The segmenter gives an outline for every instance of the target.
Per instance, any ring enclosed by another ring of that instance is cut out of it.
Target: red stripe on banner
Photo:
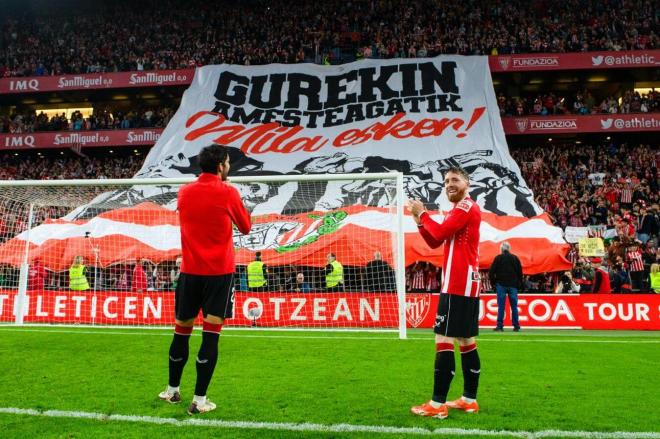
[[[98,217],[108,219],[114,221],[151,226],[166,225],[179,226],[178,215],[176,212],[151,202],[144,202],[131,207],[117,209],[100,214]]]
[[[453,353],[454,349],[454,345],[450,343],[436,343],[436,352],[452,351]]]
[[[97,255],[92,251],[98,247],[99,262],[103,267],[117,263],[135,261],[144,258],[156,263],[176,259],[180,254],[180,248],[161,250],[151,247],[148,242],[158,242],[163,230],[155,227],[166,226],[178,227],[178,218],[175,212],[152,203],[146,202],[129,208],[122,208],[103,213],[89,222],[73,222],[81,226],[74,229],[66,227],[67,222],[60,219],[46,221],[41,227],[56,227],[48,230],[48,238],[38,246],[30,244],[30,262],[39,256],[48,270],[55,271],[66,270],[75,256],[82,255],[86,261],[94,261]],[[350,222],[332,233],[297,248],[295,252],[280,252],[273,248],[262,250],[263,261],[270,265],[294,264],[319,267],[325,265],[329,248],[337,254],[337,259],[344,265],[364,266],[370,261],[375,251],[381,251],[383,260],[394,266],[394,256],[390,245],[383,248],[377,244],[390,239],[390,231],[371,229],[366,234],[363,227]],[[545,238],[534,238],[510,231],[532,219],[550,225],[546,214],[529,219],[523,217],[499,216],[484,212],[481,219],[493,228],[506,234],[514,252],[520,258],[525,274],[567,270],[572,266],[565,256],[569,247],[566,243],[554,243]],[[431,250],[416,230],[405,235],[405,266],[424,259],[441,267],[443,259],[443,246]],[[260,224],[282,221],[299,224],[296,240],[305,240],[305,234],[314,235],[322,222],[306,213],[292,216],[268,215],[255,217],[253,229],[257,229]],[[25,242],[21,239],[15,238],[0,245],[0,262],[18,267],[22,261]],[[485,241],[480,242],[480,269],[487,269],[500,251],[500,241]],[[389,214],[388,209],[368,208],[361,206],[349,206],[341,209],[350,221],[350,216],[369,212],[375,215]],[[112,228],[117,234],[97,237],[95,232],[89,239],[84,236],[86,229],[107,230],[104,223],[93,228],[91,221],[113,220]],[[236,264],[247,264],[253,260],[254,252],[242,248],[236,254]],[[286,236],[279,236],[277,240],[278,245],[287,245]],[[61,225],[65,236],[58,238],[57,225]],[[136,226],[153,226],[154,230]]]
[[[98,257],[99,263],[103,268],[118,263],[133,263],[142,259],[146,259],[156,263],[175,260],[181,253],[180,249],[161,250],[155,249],[132,237],[124,235],[109,235],[99,238],[89,238],[79,237],[64,239],[51,239],[44,242],[41,246],[30,245],[29,253],[31,262],[39,257],[49,271],[63,271],[68,269],[75,256],[82,256],[88,264],[96,259],[97,255],[94,249],[99,247]],[[17,254],[6,254],[7,247],[3,247],[0,256],[0,263],[6,263],[16,266],[20,266],[25,250],[23,240],[14,240],[8,244],[12,248],[20,248],[20,242],[23,247]]]
[[[569,248],[569,244],[554,244],[544,238],[522,238],[512,237],[505,240],[511,244],[514,252],[519,258],[523,267],[523,272],[528,275],[556,271],[563,271],[571,269],[572,265],[565,257]],[[406,234],[406,265],[410,265],[419,260],[428,261],[438,266],[443,264],[443,245],[433,250],[428,246],[419,234]],[[496,256],[500,253],[500,242],[494,242],[486,241],[479,244],[479,270],[487,270]]]

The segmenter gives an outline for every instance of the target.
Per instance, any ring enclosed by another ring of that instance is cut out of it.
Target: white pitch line
[[[478,337],[479,342],[501,342],[524,343],[588,343],[611,344],[660,344],[660,339],[646,340],[640,340],[641,337],[623,340],[597,340],[589,338],[581,339],[556,339],[522,338],[523,336],[513,335],[509,338],[493,338],[491,336]],[[270,335],[264,334],[230,334],[223,332],[222,337],[249,338],[287,339],[310,340],[354,340],[377,341],[392,341],[399,342],[399,338],[393,337],[351,336],[303,336],[274,334]],[[55,329],[40,329],[20,328],[0,327],[0,331],[17,332],[49,333],[70,334],[105,335],[154,336],[167,337],[171,337],[172,332],[147,332],[93,331],[73,330]],[[431,335],[427,337],[409,337],[405,340],[418,341],[430,341],[434,339]],[[200,336],[199,330],[197,333],[193,332],[193,336]]]
[[[561,327],[526,327],[524,332],[511,335],[517,337],[551,335],[553,337],[588,337],[611,338],[654,338],[660,331],[653,330],[584,330],[580,327],[565,326]],[[398,334],[398,329],[378,328],[357,328],[275,327],[266,327],[234,326],[226,325],[223,330],[232,332],[295,333],[323,333],[330,334],[351,333],[374,334]],[[22,325],[17,325],[13,322],[1,321],[0,328],[13,328],[17,329],[26,328],[54,329],[58,328],[85,329],[134,330],[157,331],[171,330],[174,325],[118,325],[96,324],[68,324],[26,323]],[[495,326],[480,326],[481,333],[479,338],[500,336],[503,334],[487,331]],[[416,333],[423,333],[432,334],[431,328],[409,328],[409,334]],[[506,328],[505,333],[511,332],[510,328]],[[196,329],[202,326],[196,324]]]
[[[653,330],[645,330],[633,331],[627,330],[619,331],[615,330],[599,331],[577,329],[573,331],[563,331],[563,329],[579,327],[530,327],[522,333],[511,334],[515,337],[539,336],[548,335],[555,337],[631,338],[654,338],[659,331]],[[275,333],[283,332],[288,333],[331,333],[335,334],[344,333],[383,334],[398,334],[398,330],[379,328],[311,328],[289,327],[257,327],[225,326],[224,332],[245,332],[250,331],[254,332]],[[156,331],[165,331],[170,330],[174,327],[170,325],[153,326],[149,325],[106,325],[84,324],[54,324],[32,323],[17,325],[13,322],[0,322],[0,330],[4,328],[11,329],[29,329],[38,328],[46,330],[59,328],[66,329],[94,329]],[[479,336],[480,338],[489,337],[499,337],[503,335],[485,330]],[[425,332],[432,335],[430,328],[410,328],[411,333],[421,333]],[[480,326],[480,330],[495,328],[493,326]],[[552,329],[559,330],[550,333]],[[197,324],[196,329],[202,326]],[[635,332],[631,336],[630,332]]]
[[[368,328],[306,328],[302,329],[299,327],[258,327],[226,326],[224,330],[235,331],[277,332],[303,332],[308,333],[312,332],[339,333],[378,333],[389,334],[398,333],[398,329]],[[173,325],[161,325],[157,326],[143,325],[105,325],[83,324],[52,324],[30,323],[21,325],[17,325],[13,322],[0,322],[0,327],[14,328],[18,327],[23,328],[68,328],[111,329],[120,329],[125,330],[129,329],[148,330],[154,331],[161,330],[169,330],[173,328]],[[196,325],[196,327],[201,327],[201,325]]]
[[[0,414],[7,414],[43,417],[84,419],[107,422],[112,421],[162,425],[170,425],[178,427],[193,426],[212,428],[229,429],[263,430],[320,433],[363,433],[396,434],[432,435],[449,436],[493,436],[516,437],[531,439],[551,437],[569,438],[606,439],[631,438],[660,439],[660,432],[628,432],[624,431],[610,432],[576,431],[563,430],[523,431],[491,430],[452,428],[439,428],[432,430],[419,427],[405,427],[340,424],[292,423],[238,421],[226,421],[218,419],[210,419],[192,418],[184,420],[147,416],[113,414],[109,415],[100,413],[77,411],[47,410],[25,409],[10,407],[0,407]]]

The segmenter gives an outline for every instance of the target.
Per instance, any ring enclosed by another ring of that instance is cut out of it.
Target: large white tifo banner
[[[178,177],[200,173],[197,157],[202,148],[214,142],[230,146],[231,176],[317,174],[401,171],[405,174],[404,187],[406,197],[422,199],[429,210],[445,212],[452,208],[443,191],[443,173],[449,166],[458,165],[467,170],[471,178],[470,194],[484,210],[480,252],[481,266],[489,266],[503,240],[511,242],[528,273],[565,269],[569,266],[564,257],[567,248],[560,229],[554,227],[535,202],[508,150],[486,57],[443,56],[421,59],[366,60],[339,66],[323,66],[311,64],[250,66],[221,65],[198,68],[191,86],[185,92],[179,109],[148,156],[137,177]],[[237,186],[253,216],[275,214],[298,216],[306,212],[330,212],[349,206],[380,206],[392,204],[392,193],[372,181],[353,182],[252,184]],[[259,233],[244,242],[235,236],[237,246],[253,250],[277,249],[288,229],[281,222],[259,223]],[[432,250],[419,241],[414,222],[406,221],[406,264],[422,259],[440,263],[442,248]],[[162,187],[143,190],[130,196],[157,201],[174,209],[174,193],[168,201]],[[371,227],[351,218],[351,211],[341,217],[346,225]]]
[[[232,175],[307,174],[402,171],[405,175],[405,189],[408,196],[423,199],[429,208],[447,210],[451,207],[442,192],[443,170],[453,165],[460,165],[470,173],[472,181],[471,195],[485,210],[496,214],[530,217],[541,213],[520,175],[519,168],[509,155],[486,57],[443,56],[430,59],[365,60],[341,66],[297,65],[236,66],[224,65],[198,68],[190,88],[184,94],[180,108],[149,155],[137,177],[173,177],[198,173],[197,156],[201,148],[213,142],[232,146]],[[297,184],[245,187],[243,195],[255,214],[282,213],[298,209]],[[320,211],[348,205],[350,201],[379,199],[372,184],[342,186],[331,182],[323,191],[316,191],[313,207]]]
[[[443,191],[443,174],[450,166],[461,165],[471,176],[470,196],[482,207],[480,266],[485,270],[498,253],[501,241],[510,241],[527,274],[560,270],[570,266],[564,257],[567,247],[561,232],[538,207],[508,152],[486,57],[443,56],[429,59],[366,60],[335,67],[306,64],[253,66],[218,65],[199,68],[176,113],[149,154],[137,177],[179,177],[199,174],[198,156],[201,148],[213,143],[230,146],[231,176],[361,173],[400,171],[405,175],[405,197],[422,199],[438,220],[452,207]],[[375,242],[387,242],[394,223],[386,219],[389,210],[380,208],[393,205],[392,182],[365,181],[299,182],[236,184],[256,221],[250,236],[234,235],[238,264],[251,262],[255,251],[262,251],[264,262],[274,265],[295,263],[303,265],[324,264],[327,251],[342,252],[338,257],[344,264],[362,266],[372,258]],[[99,246],[102,265],[147,258],[157,263],[173,259],[181,252],[178,233],[162,233],[163,223],[178,231],[175,188],[164,186],[142,186],[106,193],[64,218],[76,224],[42,224],[30,233],[31,255],[43,255],[56,271],[67,267],[60,257],[63,239],[88,236]],[[431,249],[423,242],[410,216],[404,220],[406,265],[422,259],[440,265],[443,248]],[[160,218],[152,224],[132,224],[124,212],[98,209],[99,204],[161,212],[136,218]],[[103,242],[109,231],[131,238],[120,248]],[[384,258],[392,263],[393,252],[382,249]],[[305,245],[305,252],[293,251]]]

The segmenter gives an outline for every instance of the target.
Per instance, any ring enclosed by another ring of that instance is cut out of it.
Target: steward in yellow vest
[[[85,274],[85,267],[82,256],[76,256],[71,267],[69,269],[69,286],[70,290],[77,291],[84,291],[90,288],[87,280]]]
[[[651,265],[650,274],[650,287],[651,291],[660,294],[660,265],[656,263]]]
[[[344,283],[343,268],[342,264],[337,261],[334,253],[329,253],[327,257],[327,261],[328,263],[325,270],[326,274],[326,291],[331,292],[344,291]]]
[[[247,265],[247,271],[248,287],[250,291],[265,291],[267,286],[267,282],[266,277],[267,270],[264,264],[261,260],[261,252],[256,252],[255,256],[255,260],[251,262]]]

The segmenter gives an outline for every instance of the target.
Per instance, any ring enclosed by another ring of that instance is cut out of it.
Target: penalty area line
[[[438,428],[431,430],[419,427],[405,427],[341,424],[291,423],[240,421],[228,421],[217,419],[188,418],[183,420],[162,417],[96,413],[79,411],[45,410],[27,409],[8,407],[0,407],[0,414],[18,415],[40,417],[81,419],[106,422],[129,422],[141,424],[170,425],[178,427],[191,426],[226,429],[262,430],[319,433],[359,433],[400,434],[456,436],[473,436],[516,437],[532,439],[550,437],[600,439],[631,438],[660,439],[660,432],[628,432],[622,431],[608,432],[554,430],[546,430],[533,432],[525,431],[489,430],[453,428]]]

